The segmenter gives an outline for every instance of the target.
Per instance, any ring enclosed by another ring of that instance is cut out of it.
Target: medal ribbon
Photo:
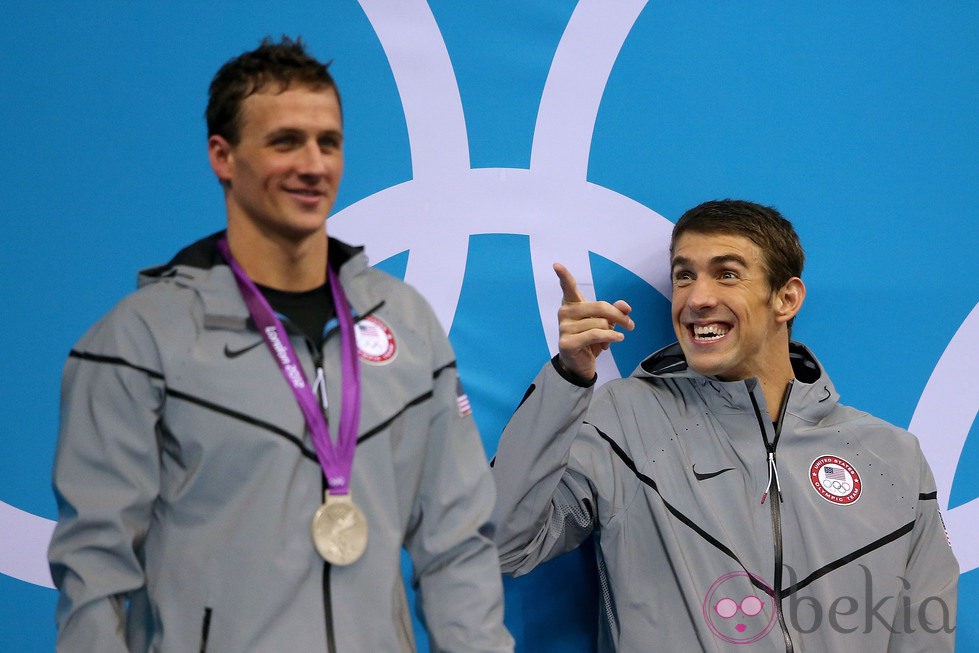
[[[260,291],[233,257],[224,235],[216,245],[232,271],[246,305],[293,393],[306,421],[321,466],[325,474],[330,495],[349,495],[350,477],[354,457],[360,415],[361,389],[357,349],[350,307],[336,273],[327,264],[327,274],[340,328],[341,342],[341,368],[342,390],[340,423],[335,446],[331,437],[328,423],[305,375],[284,326]]]

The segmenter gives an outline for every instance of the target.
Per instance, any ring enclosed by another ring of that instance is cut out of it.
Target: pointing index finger
[[[554,263],[553,268],[558,277],[563,294],[562,303],[574,303],[586,301],[583,297],[577,288],[576,280],[567,268],[560,263]]]

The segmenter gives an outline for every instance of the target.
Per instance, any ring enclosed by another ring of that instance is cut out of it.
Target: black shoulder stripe
[[[125,366],[144,373],[153,378],[160,379],[164,378],[163,374],[154,370],[139,366],[120,357],[107,356],[86,352],[82,352],[72,349],[69,354],[69,357],[99,363]]]
[[[449,369],[453,369],[457,367],[457,363],[454,359],[453,361],[437,369],[433,373],[433,379],[437,378],[445,371]]]
[[[919,500],[937,500],[937,490],[929,493],[920,493],[918,497]]]
[[[301,439],[289,432],[277,426],[254,417],[228,408],[178,390],[167,388],[166,394],[175,398],[184,400],[202,407],[266,430],[286,439],[298,447],[302,455],[314,461],[318,462],[317,454],[305,447]],[[401,415],[412,407],[420,404],[432,398],[434,393],[429,391],[408,402],[403,408],[386,420],[358,437],[358,445],[384,430]]]
[[[385,300],[381,300],[376,304],[365,311],[361,314],[355,316],[354,320],[357,322],[361,321],[372,315],[385,305]]]
[[[898,539],[911,532],[915,522],[912,521],[879,539],[845,556],[818,569],[805,578],[799,581],[785,590],[782,595],[786,597],[810,584],[819,578],[861,557]]]
[[[739,559],[733,551],[669,503],[661,494],[655,481],[640,472],[634,462],[618,444],[609,436],[592,424],[585,422],[594,429],[610,446],[615,453],[622,461],[636,476],[642,482],[656,492],[669,512],[676,518],[695,532],[706,541],[736,562],[748,575],[754,585],[766,593],[771,594],[771,590],[758,581]]]
[[[518,410],[532,395],[536,390],[536,384],[532,383],[527,389],[525,393],[518,406]]]
[[[166,394],[175,398],[184,400],[197,405],[260,428],[267,430],[288,440],[298,447],[302,455],[314,461],[319,462],[316,453],[307,449],[303,444],[301,440],[291,433],[277,426],[245,414],[241,413],[174,389],[168,387]]]
[[[403,408],[386,420],[358,437],[358,445],[385,429],[395,420],[410,408],[430,399],[433,397],[433,393],[429,391],[407,403]]]

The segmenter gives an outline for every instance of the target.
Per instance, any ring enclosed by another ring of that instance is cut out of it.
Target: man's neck
[[[782,378],[762,380],[762,390],[765,397],[769,415],[773,422],[778,422],[782,406],[789,384],[793,377],[790,376]]]
[[[325,229],[302,239],[292,239],[261,232],[247,227],[241,228],[229,221],[227,233],[229,246],[232,254],[252,281],[263,286],[285,291],[298,292],[314,289],[326,283],[326,271],[328,240]]]
[[[789,354],[789,341],[787,335],[778,347],[767,349],[768,355],[756,362],[758,371],[756,375],[766,402],[768,412],[772,421],[778,421],[781,408],[789,383],[794,379],[794,371]]]
[[[767,373],[759,375],[759,380],[766,402],[769,415],[773,421],[777,421],[780,416],[781,407],[790,382],[794,379],[794,372],[788,355],[787,344],[784,357],[780,357],[769,368]]]

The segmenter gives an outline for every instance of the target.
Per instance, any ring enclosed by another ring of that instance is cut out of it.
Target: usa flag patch
[[[466,416],[471,415],[472,411],[470,402],[467,395],[464,390],[460,379],[457,379],[457,394],[456,401],[460,416]]]

